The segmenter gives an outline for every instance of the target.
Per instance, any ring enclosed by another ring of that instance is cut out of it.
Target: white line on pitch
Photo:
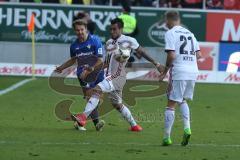
[[[94,143],[90,142],[56,142],[36,142],[38,143],[34,143],[34,145],[106,145],[123,146],[148,146],[157,147],[161,146],[160,142],[159,144],[143,143],[116,143],[108,142],[104,143],[98,142]],[[233,148],[240,148],[240,144],[189,144],[189,146],[196,147],[216,147]],[[16,144],[29,144],[32,142],[26,143],[28,142],[5,141],[0,141],[0,145],[9,144],[15,145]],[[180,144],[175,144],[172,146],[180,146]]]
[[[35,79],[33,78],[29,79],[26,79],[19,82],[15,84],[14,84],[7,88],[3,90],[0,90],[0,96],[5,94],[16,89],[21,86]]]

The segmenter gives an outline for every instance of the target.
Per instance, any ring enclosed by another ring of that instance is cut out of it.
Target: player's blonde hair
[[[171,11],[167,11],[165,14],[165,16],[166,20],[175,21],[176,21],[180,20],[180,16],[179,12],[174,10],[169,10]]]

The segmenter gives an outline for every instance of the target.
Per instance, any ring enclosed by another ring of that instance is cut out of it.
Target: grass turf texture
[[[0,76],[0,90],[6,89],[8,87],[16,83],[25,79],[27,78],[25,77],[14,77],[4,76]]]
[[[71,108],[72,112],[82,111],[85,103],[83,99],[79,96],[75,96],[59,94],[51,90],[48,85],[48,79],[40,78],[26,84],[18,89],[0,97],[1,106],[0,113],[0,159],[22,159],[26,160],[33,159],[37,160],[40,159],[82,159],[86,160],[91,159],[144,159],[181,160],[190,160],[194,159],[199,160],[238,160],[240,155],[240,131],[238,118],[240,113],[239,108],[240,94],[239,96],[240,85],[198,84],[196,86],[194,102],[190,102],[192,119],[192,135],[190,145],[186,147],[180,146],[183,131],[179,110],[176,111],[176,119],[173,131],[172,138],[174,145],[169,147],[162,147],[161,144],[163,133],[163,114],[166,103],[166,97],[162,96],[146,98],[138,98],[136,105],[130,109],[139,120],[145,131],[138,133],[134,133],[127,131],[128,125],[125,121],[121,119],[120,114],[114,110],[102,118],[106,121],[106,126],[102,132],[96,132],[91,121],[87,125],[87,132],[84,133],[74,130],[72,122],[62,121],[56,118],[54,111],[55,105],[60,101],[64,99],[71,99],[76,101]],[[1,84],[11,80],[12,82],[19,81],[17,77],[1,77]],[[142,88],[148,89],[145,84]],[[133,82],[128,81],[128,86]],[[133,89],[138,89],[143,90],[139,87]]]

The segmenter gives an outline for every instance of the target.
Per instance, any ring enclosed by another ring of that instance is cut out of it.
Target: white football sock
[[[95,95],[93,95],[89,100],[87,104],[83,113],[86,115],[87,118],[91,113],[98,105],[99,101],[99,97]]]
[[[137,125],[137,124],[134,119],[130,111],[126,106],[122,105],[122,107],[120,111],[120,112],[124,118],[125,119],[128,121],[131,126],[133,126]]]
[[[186,101],[185,101],[181,103],[180,104],[180,109],[182,116],[184,127],[184,129],[189,128],[190,130],[190,114],[189,107]]]
[[[168,107],[167,107],[165,111],[165,123],[164,134],[164,138],[169,138],[171,134],[171,130],[174,122],[175,116],[175,110]]]

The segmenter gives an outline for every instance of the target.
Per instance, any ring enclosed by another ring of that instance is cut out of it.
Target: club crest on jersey
[[[98,54],[102,55],[103,53],[103,52],[102,48],[98,48]]]
[[[91,47],[90,43],[88,46],[87,44],[87,48],[90,49]]]

